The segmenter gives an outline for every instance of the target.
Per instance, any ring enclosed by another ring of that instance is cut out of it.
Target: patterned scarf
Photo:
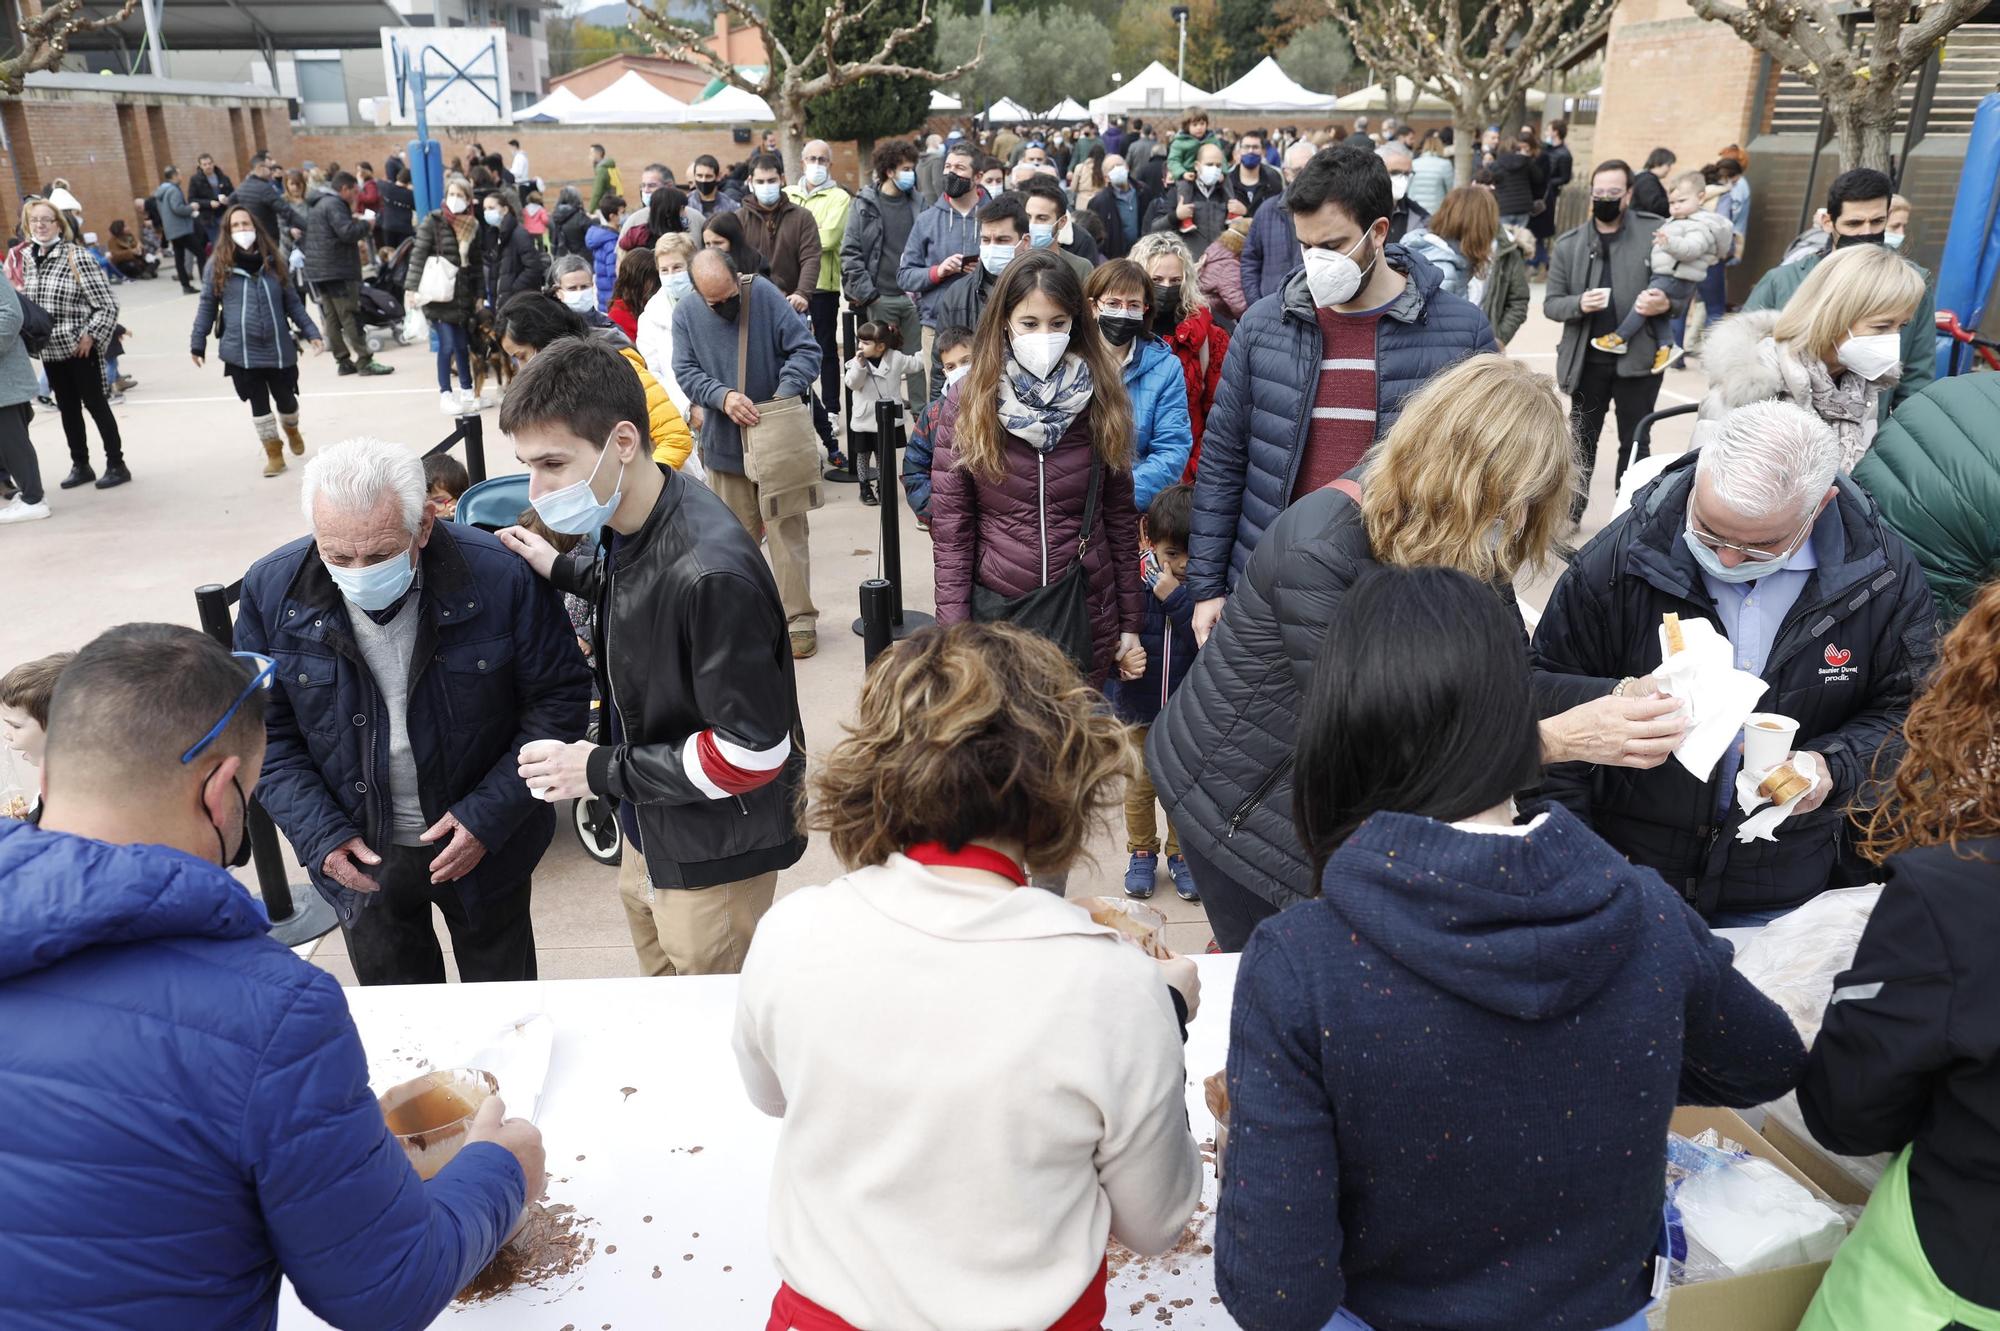
[[[1790,400],[1809,409],[1837,434],[1841,450],[1840,472],[1849,473],[1871,447],[1878,428],[1878,396],[1884,387],[1892,388],[1901,376],[1898,366],[1878,384],[1844,368],[1836,377],[1819,359],[1802,355],[1768,337],[1759,343],[1759,354],[1767,366],[1776,370]]]
[[[1016,362],[1010,349],[999,388],[999,415],[1002,426],[1010,433],[1025,440],[1042,453],[1052,449],[1091,400],[1094,383],[1087,363],[1074,353],[1066,354],[1046,379],[1036,379]]]

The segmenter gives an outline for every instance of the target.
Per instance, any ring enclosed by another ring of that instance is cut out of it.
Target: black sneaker
[[[95,483],[95,488],[101,490],[110,489],[129,482],[132,478],[126,467],[120,463],[108,465],[105,472]]]
[[[87,465],[75,465],[70,472],[59,484],[60,488],[65,490],[79,487],[91,483],[97,479],[94,470]]]
[[[859,483],[860,501],[865,506],[879,506],[880,500],[874,480],[864,480]]]
[[[395,373],[395,368],[377,360],[371,359],[358,367],[358,372],[367,376],[386,376]]]
[[[351,376],[357,373],[357,367],[350,361],[343,361],[338,365],[337,374],[341,376]]]
[[[53,407],[56,405],[52,396],[48,394],[37,394],[35,400],[38,404],[44,407]]]

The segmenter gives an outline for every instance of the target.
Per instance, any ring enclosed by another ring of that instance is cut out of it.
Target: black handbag
[[[1069,570],[1025,594],[1010,598],[975,582],[971,609],[973,622],[1010,624],[1037,633],[1057,645],[1087,678],[1093,669],[1094,643],[1089,610],[1089,581],[1084,559],[1092,533],[1103,465],[1093,458],[1076,558]]]

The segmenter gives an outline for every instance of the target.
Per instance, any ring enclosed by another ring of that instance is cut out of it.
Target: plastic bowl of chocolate
[[[476,1068],[438,1069],[390,1088],[378,1098],[388,1125],[421,1179],[434,1178],[465,1144],[474,1117],[485,1100],[498,1093],[498,1083],[491,1074]]]
[[[1083,908],[1096,923],[1113,929],[1156,959],[1166,959],[1170,954],[1165,946],[1164,933],[1167,918],[1156,909],[1129,899],[1102,896],[1073,898],[1073,904]]]

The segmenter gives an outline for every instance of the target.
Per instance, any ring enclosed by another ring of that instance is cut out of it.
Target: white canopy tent
[[[512,115],[515,122],[547,121],[563,121],[586,103],[566,86],[559,86],[545,97]]]
[[[963,109],[963,105],[960,99],[933,88],[930,94],[929,110],[933,112],[948,111],[959,111]]]
[[[1210,103],[1219,109],[1235,111],[1275,111],[1328,112],[1335,109],[1337,99],[1332,95],[1311,92],[1288,76],[1273,57],[1267,56],[1246,74],[1213,95]]]
[[[1396,78],[1397,104],[1408,110],[1430,113],[1449,113],[1452,109],[1449,103],[1429,91],[1418,92],[1417,84],[1399,74]],[[1383,85],[1373,84],[1335,99],[1334,109],[1342,111],[1365,112],[1387,111],[1388,102]]]
[[[1010,98],[1004,97],[986,107],[982,118],[990,124],[1005,124],[1026,122],[1036,119],[1035,114],[1026,107]]]
[[[1090,111],[1070,97],[1066,96],[1044,114],[1041,119],[1051,122],[1067,124],[1084,121],[1090,118]]]
[[[1179,78],[1161,63],[1155,61],[1114,91],[1091,101],[1087,110],[1093,116],[1116,115],[1185,108],[1210,103],[1210,94]]]
[[[686,104],[652,84],[635,70],[629,70],[620,78],[561,117],[567,123],[634,123],[667,124],[680,123],[688,109]]]
[[[738,124],[775,122],[775,117],[766,99],[729,84],[707,97],[688,106],[683,114],[683,124]]]

